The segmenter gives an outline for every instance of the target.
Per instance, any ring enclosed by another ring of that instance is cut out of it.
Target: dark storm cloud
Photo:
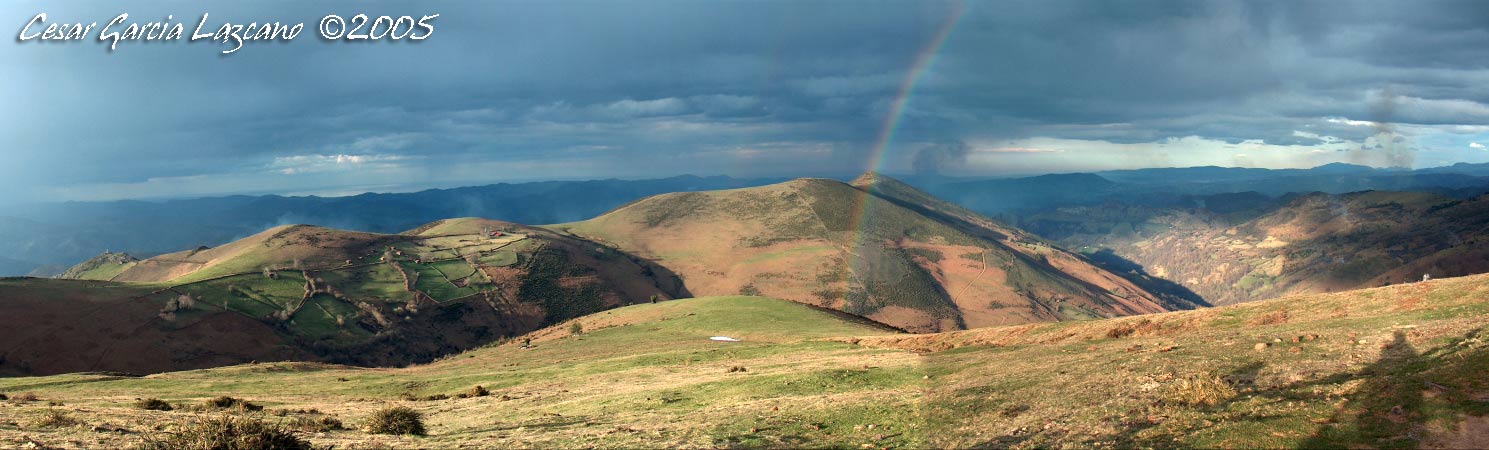
[[[965,162],[970,150],[966,143],[958,141],[935,143],[918,149],[914,155],[911,168],[918,174],[939,174],[949,169],[953,169]]]
[[[951,16],[965,11],[907,103],[888,160],[903,161],[900,171],[935,166],[914,153],[946,141],[970,143],[1039,137],[1139,143],[1193,136],[1229,143],[1256,141],[1282,145],[1316,145],[1340,139],[1363,144],[1379,130],[1348,121],[1368,121],[1383,92],[1393,97],[1392,123],[1456,127],[1489,125],[1489,34],[1483,2],[1084,2],[1064,1],[971,3],[823,1],[709,2],[131,2],[12,2],[0,7],[0,19],[18,26],[39,11],[58,21],[105,21],[122,11],[141,21],[170,15],[189,24],[205,11],[215,20],[307,22],[309,29],[323,14],[441,14],[434,37],[419,44],[352,44],[323,42],[309,30],[292,44],[250,44],[232,56],[219,56],[215,44],[122,44],[112,53],[97,43],[0,43],[5,97],[13,112],[0,127],[7,138],[0,188],[17,194],[88,198],[108,185],[156,195],[259,190],[291,192],[350,185],[412,185],[528,178],[671,175],[676,173],[823,174],[861,170],[911,66]]]

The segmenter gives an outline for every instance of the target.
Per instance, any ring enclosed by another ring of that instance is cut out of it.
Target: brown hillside
[[[764,295],[843,310],[917,332],[1094,317],[1109,317],[1166,311],[1174,307],[1116,275],[1096,267],[1081,258],[1024,233],[940,201],[879,174],[859,179],[860,187],[825,179],[804,179],[763,187],[720,191],[665,194],[638,201],[591,220],[553,227],[655,261],[679,275],[693,295]]]
[[[221,366],[257,360],[282,360],[310,358],[309,352],[289,346],[273,328],[248,317],[223,311],[204,312],[189,323],[177,324],[161,320],[158,315],[168,296],[153,295],[151,287],[89,281],[26,279],[0,279],[0,366],[0,375],[9,376],[94,371],[114,371],[140,374],[170,370],[182,370]]]
[[[377,252],[380,247],[391,243],[397,239],[383,235],[337,230],[305,225],[286,225],[272,228],[251,236],[214,248],[202,248],[157,256],[143,261],[116,276],[112,281],[143,282],[189,281],[225,275],[260,271],[265,267],[292,268],[298,265],[302,267],[333,267],[347,260],[358,260]]]
[[[1429,193],[1369,191],[1339,195],[1308,194],[1253,219],[1235,222],[1199,210],[1132,211],[1146,223],[1103,234],[1074,234],[1061,240],[1071,246],[1109,247],[1115,254],[1142,266],[1150,273],[1188,287],[1213,304],[1228,304],[1298,294],[1334,292],[1421,280],[1424,274],[1436,277],[1459,276],[1489,272],[1489,250],[1480,243],[1489,242],[1489,197],[1461,201]],[[1091,229],[1110,230],[1109,223],[1094,222],[1129,220],[1120,217],[1091,219]],[[1074,219],[1045,217],[1040,220],[1070,223]]]

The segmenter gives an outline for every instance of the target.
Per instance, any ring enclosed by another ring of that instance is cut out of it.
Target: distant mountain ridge
[[[585,219],[646,196],[670,192],[735,188],[773,183],[784,179],[745,179],[726,177],[679,176],[648,180],[558,181],[492,185],[391,194],[364,194],[346,197],[237,196],[156,202],[132,201],[44,204],[0,213],[0,276],[25,275],[41,265],[72,266],[107,250],[149,256],[203,246],[214,247],[278,225],[305,223],[341,229],[378,233],[397,233],[428,222],[453,217],[489,217],[521,223],[555,223]]]
[[[784,178],[750,178],[679,176],[648,180],[559,181],[490,185],[394,194],[367,194],[345,197],[236,196],[155,202],[129,201],[31,205],[0,212],[0,275],[51,275],[107,250],[146,256],[226,243],[275,225],[305,223],[357,231],[392,233],[446,217],[478,216],[524,223],[558,223],[586,219],[647,196],[665,193],[760,186],[788,180]],[[909,176],[903,180],[930,194],[988,216],[1019,215],[1071,206],[1093,206],[1112,201],[1148,207],[1205,207],[1207,196],[1251,192],[1274,198],[1316,191],[1336,194],[1367,190],[1423,191],[1462,199],[1489,192],[1489,164],[1466,164],[1416,170],[1382,169],[1335,163],[1308,169],[1263,169],[1211,167],[1144,169],[982,180],[933,176]]]

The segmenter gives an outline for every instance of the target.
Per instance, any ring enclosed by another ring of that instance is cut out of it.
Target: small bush
[[[285,417],[292,414],[313,415],[320,415],[323,413],[315,408],[310,408],[308,409],[302,408],[300,409],[278,409],[270,411],[270,414],[280,417]]]
[[[289,430],[257,420],[224,415],[195,422],[176,433],[162,433],[163,438],[147,437],[145,442],[135,448],[141,450],[191,449],[256,450],[273,450],[277,449],[306,450],[316,448],[307,441],[296,436]]]
[[[478,385],[465,392],[456,395],[457,398],[463,398],[482,397],[490,395],[490,391],[482,386]]]
[[[447,394],[433,394],[426,396],[419,396],[412,393],[407,393],[407,392],[400,395],[400,399],[407,401],[433,401],[446,400],[450,398]]]
[[[1237,394],[1232,386],[1219,377],[1207,373],[1186,376],[1174,382],[1172,392],[1169,400],[1175,404],[1187,406],[1216,406],[1232,398]]]
[[[54,409],[49,409],[30,425],[34,427],[54,428],[69,427],[74,426],[80,423],[79,421],[66,414],[60,410]]]
[[[326,432],[344,429],[343,423],[338,419],[328,416],[317,418],[297,417],[289,421],[288,427],[303,432]]]
[[[422,414],[410,408],[401,406],[396,406],[381,409],[368,418],[367,431],[376,434],[413,435],[424,435],[426,431],[422,419]]]
[[[262,406],[243,400],[234,398],[229,396],[220,396],[208,400],[204,403],[207,408],[212,409],[234,409],[242,411],[259,411],[264,410]]]
[[[577,336],[583,334],[583,328],[582,324],[576,321],[571,324],[568,329],[571,335]]]
[[[140,399],[135,405],[140,409],[158,411],[171,411],[175,408],[171,404],[163,400],[156,398]]]
[[[5,401],[9,399],[9,398],[6,394],[2,393],[0,393],[0,401]]]
[[[1132,334],[1135,330],[1131,325],[1123,324],[1108,330],[1106,334],[1108,338],[1115,339],[1125,337]]]
[[[39,400],[39,398],[35,393],[26,393],[16,394],[8,399],[13,403],[21,403],[34,402]]]

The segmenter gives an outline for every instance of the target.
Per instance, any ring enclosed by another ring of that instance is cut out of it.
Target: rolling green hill
[[[922,335],[903,334],[799,303],[752,297],[714,297],[629,306],[581,317],[531,334],[532,349],[510,341],[399,370],[302,363],[266,363],[135,377],[92,373],[0,380],[0,391],[15,399],[0,409],[0,445],[127,446],[149,434],[178,431],[186,424],[223,414],[247,416],[300,429],[296,434],[312,442],[346,448],[544,447],[852,447],[1435,448],[1482,448],[1489,418],[1489,346],[1482,333],[1489,318],[1489,276],[1474,276],[1340,293],[1312,295],[1201,310],[1112,319],[1031,324]],[[424,413],[428,437],[378,435],[360,430],[374,411],[394,404]],[[184,409],[220,395],[262,405],[264,411]],[[151,411],[134,406],[143,397],[175,404],[177,411]],[[315,426],[329,418],[345,425],[340,429]],[[729,336],[741,342],[713,342],[712,336]],[[464,396],[480,385],[489,395]]]
[[[74,266],[56,277],[62,279],[70,279],[104,281],[108,281],[131,268],[138,263],[138,259],[126,253],[114,253],[106,252]]]

